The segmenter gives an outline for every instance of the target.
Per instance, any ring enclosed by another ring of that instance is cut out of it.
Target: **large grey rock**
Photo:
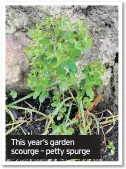
[[[62,6],[42,6],[38,5],[40,6],[7,6],[6,9],[6,33],[9,34],[13,34],[17,31],[27,31],[28,29],[29,28],[34,26],[35,24],[40,22],[41,20],[46,18],[47,17],[57,14],[62,13]]]
[[[20,88],[26,88],[26,82],[22,81],[21,74],[22,70],[26,75],[27,71],[22,65],[25,61],[26,67],[28,62],[24,60],[24,58],[27,60],[25,55],[22,52],[24,47],[27,43],[26,36],[24,41],[19,39],[15,42],[15,36],[23,37],[20,32],[26,31],[31,27],[32,27],[43,19],[50,16],[55,15],[67,15],[71,19],[76,19],[81,18],[89,27],[90,32],[93,39],[92,49],[87,52],[84,52],[79,60],[80,64],[85,65],[89,62],[93,60],[97,60],[103,63],[105,63],[108,68],[107,73],[108,71],[110,76],[106,75],[104,80],[106,85],[103,91],[108,102],[109,103],[112,94],[117,105],[117,97],[118,99],[117,90],[117,84],[118,82],[116,78],[116,74],[118,74],[118,70],[115,65],[115,58],[118,53],[118,10],[117,6],[107,6],[109,5],[103,6],[68,6],[62,5],[64,6],[6,6],[6,32],[11,39],[16,49],[16,43],[22,46],[20,50],[18,49],[18,55],[11,54],[11,57],[9,57],[9,52],[6,61],[9,65],[9,69],[7,70],[6,77],[7,90],[11,88],[18,88],[20,85]],[[20,60],[22,57],[22,61],[17,63],[16,60]],[[17,75],[14,75],[15,70],[17,70]],[[17,82],[19,83],[12,82],[15,78]],[[8,80],[13,78],[8,77],[14,77],[13,80]],[[11,43],[10,45],[10,53],[11,51]],[[12,51],[16,50],[12,47]],[[9,59],[8,58],[12,58],[12,61]],[[10,69],[13,68],[13,71]],[[114,92],[113,90],[114,87]]]

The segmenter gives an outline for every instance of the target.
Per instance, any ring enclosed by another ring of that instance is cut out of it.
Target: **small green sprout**
[[[13,89],[10,93],[10,95],[14,100],[17,96],[17,92],[14,90]]]
[[[112,157],[115,153],[115,147],[112,141],[108,141],[108,143],[107,148],[110,149]]]

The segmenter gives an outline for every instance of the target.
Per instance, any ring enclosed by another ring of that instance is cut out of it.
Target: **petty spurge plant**
[[[77,68],[76,62],[81,55],[82,51],[87,50],[91,47],[92,43],[92,39],[89,35],[87,27],[80,21],[71,21],[64,17],[60,18],[51,17],[45,20],[38,25],[33,29],[29,30],[30,35],[34,42],[30,46],[25,48],[25,51],[29,57],[31,62],[30,63],[31,68],[28,79],[28,85],[33,91],[33,97],[35,100],[38,96],[40,102],[43,102],[49,95],[48,89],[53,86],[55,87],[54,92],[52,107],[58,107],[62,101],[65,97],[66,90],[71,96],[71,100],[78,107],[78,111],[81,115],[83,123],[83,127],[80,124],[79,128],[85,128],[87,123],[89,124],[85,117],[84,113],[85,109],[89,107],[94,99],[95,95],[94,90],[96,86],[101,86],[102,84],[101,76],[105,73],[105,67],[101,64],[97,62],[91,63],[82,70],[82,75],[81,79],[77,78],[78,70],[78,66]],[[57,116],[57,120],[63,119],[65,111],[67,111],[65,103],[64,105],[59,111]],[[76,97],[72,92],[73,88],[76,91]],[[98,127],[98,121],[94,118],[95,119]],[[90,115],[93,117],[95,115]]]
[[[45,131],[40,134],[47,135],[45,134],[56,135],[70,135],[75,134],[75,130],[74,126],[78,127],[78,134],[82,135],[93,134],[99,134],[100,125],[103,123],[106,125],[107,121],[100,121],[98,117],[92,112],[93,108],[97,105],[102,98],[101,96],[97,96],[95,90],[97,87],[103,85],[101,78],[106,70],[105,66],[98,62],[92,62],[80,69],[76,62],[84,51],[88,51],[92,45],[92,39],[89,34],[87,26],[81,21],[73,21],[65,17],[51,17],[44,20],[34,28],[29,30],[30,39],[34,40],[32,44],[24,48],[25,53],[28,55],[30,62],[30,71],[28,75],[28,87],[32,90],[31,94],[20,99],[15,101],[7,106],[7,112],[11,115],[13,124],[15,123],[13,116],[9,109],[11,108],[23,110],[29,112],[30,114],[34,112],[42,116],[43,117],[35,121],[46,120]],[[39,99],[40,105],[43,103],[46,98],[52,97],[51,108],[52,106],[52,111],[48,115],[41,111],[37,110],[30,105],[30,108],[25,108],[20,106],[14,105],[27,99],[33,96],[33,99]],[[112,122],[114,121],[114,117],[111,114],[111,118],[107,118]],[[50,96],[50,90],[54,91],[53,92],[53,96]],[[7,134],[13,131],[13,125],[11,131],[7,132]],[[14,92],[10,95],[16,96]],[[78,75],[81,71],[81,77]],[[26,123],[26,121],[22,121],[22,123]],[[94,129],[98,131],[94,133]],[[31,117],[29,121],[32,121]]]

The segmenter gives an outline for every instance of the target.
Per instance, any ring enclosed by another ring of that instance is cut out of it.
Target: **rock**
[[[118,64],[116,63],[113,67],[113,77],[114,75],[113,80],[114,85],[113,88],[114,100],[115,106],[118,106]]]
[[[17,89],[18,91],[22,90],[26,90],[26,75],[28,71],[29,68],[28,63],[28,59],[24,52],[23,48],[32,41],[26,37],[26,34],[22,32],[18,32],[13,35],[6,35],[6,90],[9,91],[13,89]]]
[[[41,22],[41,20],[47,17],[51,16],[55,14],[58,14],[62,12],[61,8],[63,7],[61,6],[39,6],[22,6],[18,5],[20,6],[6,6],[6,33],[9,34],[14,34],[17,30],[26,31],[28,30],[28,28],[32,27],[37,23]]]
[[[93,38],[93,43],[91,51],[88,52],[87,56],[91,62],[91,60],[97,60],[104,63],[109,63],[110,66],[114,64],[114,60],[116,56],[116,52],[118,52],[118,8],[115,6],[89,6],[82,12],[81,10],[81,14],[84,14],[83,20],[84,18],[86,22],[89,27],[91,34],[91,35]],[[88,60],[88,59],[84,57],[86,56],[82,57],[82,61],[84,58],[84,61]]]
[[[16,32],[18,30],[25,30],[27,28],[28,22],[28,18],[26,14],[20,11],[21,12],[18,12],[14,9],[16,8],[11,8],[11,11],[10,9],[7,5],[6,14],[7,12],[6,19],[6,33],[8,34],[12,34]]]

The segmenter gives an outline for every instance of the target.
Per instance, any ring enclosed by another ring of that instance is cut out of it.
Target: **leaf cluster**
[[[114,155],[115,153],[115,147],[112,141],[108,141],[108,143],[107,148],[110,149],[111,153],[111,155]]]
[[[91,103],[94,99],[95,95],[94,88],[98,86],[102,86],[103,84],[103,83],[101,79],[101,78],[103,75],[106,69],[105,66],[100,63],[95,61],[96,62],[92,62],[83,69],[84,78],[81,80],[80,85],[81,86],[79,86],[81,90],[80,89],[81,93],[81,98],[84,97],[83,100],[84,107],[87,108],[91,105]]]
[[[28,78],[28,86],[34,91],[33,98],[36,99],[39,95],[39,99],[41,103],[47,96],[48,98],[48,94],[47,90],[51,87],[56,85],[54,84],[57,84],[61,92],[66,90],[77,82],[76,81],[75,75],[78,71],[78,69],[75,62],[77,61],[81,54],[82,50],[87,50],[91,47],[92,43],[92,39],[89,35],[87,27],[83,25],[83,22],[79,21],[71,21],[67,19],[69,18],[64,17],[60,18],[52,17],[47,19],[46,19],[39,24],[33,29],[29,29],[29,33],[34,42],[33,43],[33,44],[29,46],[24,48],[24,50],[29,57],[30,58],[30,62],[31,68]]]
[[[64,121],[63,123],[59,125],[54,125],[56,124],[52,125],[52,131],[53,135],[72,135],[74,133],[74,129],[71,127],[67,127],[66,123]]]

